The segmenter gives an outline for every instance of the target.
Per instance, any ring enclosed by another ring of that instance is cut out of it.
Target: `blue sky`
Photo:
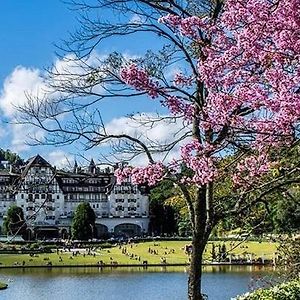
[[[1,59],[0,77],[1,81],[18,65],[29,67],[42,67],[53,62],[55,48],[53,44],[66,37],[68,31],[72,31],[76,26],[75,14],[67,8],[65,4],[58,0],[48,0],[44,1],[36,0],[2,0],[0,14],[0,35],[1,45],[0,49]]]
[[[2,0],[0,14],[0,39],[1,43],[0,50],[0,108],[2,121],[0,128],[1,148],[9,148],[17,152],[25,159],[38,153],[42,154],[53,163],[59,165],[66,164],[66,159],[73,160],[79,150],[73,146],[64,148],[42,147],[29,147],[24,145],[26,135],[22,128],[3,122],[10,121],[14,108],[6,103],[22,103],[26,89],[35,89],[39,84],[40,77],[45,67],[49,66],[56,60],[55,53],[56,49],[54,44],[68,37],[68,32],[73,32],[78,25],[76,18],[76,12],[69,10],[67,5],[59,0]],[[145,101],[136,100],[132,102],[123,100],[112,105],[108,102],[104,108],[104,118],[107,123],[114,118],[113,125],[124,126],[122,116],[133,111],[146,112],[156,111],[158,105],[149,100]],[[138,55],[142,53],[148,48],[159,47],[159,41],[140,36],[124,40],[114,39],[97,50],[100,55],[107,54],[113,51],[119,51],[132,55]],[[86,155],[97,157],[97,148]]]
[[[0,81],[1,93],[3,96],[3,90],[4,82],[16,68],[21,66],[25,68],[43,69],[46,66],[52,63],[55,58],[55,48],[54,43],[66,37],[68,31],[74,30],[76,23],[74,13],[69,10],[65,4],[58,0],[48,0],[44,1],[36,0],[30,0],[26,1],[20,0],[1,0],[0,21],[0,39],[1,43],[0,50]],[[13,135],[10,126],[2,123],[1,146],[4,149],[9,148],[18,152],[22,157],[26,158],[40,151],[40,149],[30,148],[23,151],[12,144]],[[2,112],[2,120],[8,120]],[[44,153],[49,151],[50,154],[51,149],[46,149]]]

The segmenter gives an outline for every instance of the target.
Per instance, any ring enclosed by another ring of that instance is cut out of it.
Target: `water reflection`
[[[0,269],[0,281],[8,282],[9,286],[8,290],[0,291],[0,299],[3,300],[38,300],[42,299],[49,300],[57,299],[66,300],[75,300],[79,299],[90,300],[120,300],[124,299],[129,300],[163,300],[167,299],[178,300],[186,299],[187,276],[188,268],[180,267],[148,267],[146,271],[144,267],[124,268],[112,268],[114,269],[88,267],[90,268],[63,268],[41,269],[37,268],[27,269]],[[204,269],[204,276],[203,280],[204,292],[209,295],[209,299],[216,300],[225,300],[249,290],[259,278],[269,277],[273,274],[272,269],[264,267],[252,266],[206,266]]]
[[[171,273],[175,272],[184,273],[188,273],[189,269],[188,267],[180,266],[162,266],[160,267],[113,267],[109,268],[93,267],[80,267],[48,268],[24,268],[0,269],[0,275],[10,274],[12,275],[29,274],[33,276],[64,276],[69,274],[72,275],[76,274],[81,275],[85,275],[89,276],[92,274],[106,274],[129,273],[138,273],[142,272],[151,273]],[[236,265],[215,265],[211,266],[203,266],[203,273],[253,273],[258,272],[267,274],[275,271],[274,267],[268,266],[260,266],[256,265],[252,266]]]

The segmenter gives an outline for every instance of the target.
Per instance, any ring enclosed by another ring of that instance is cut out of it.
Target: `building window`
[[[117,206],[116,209],[116,211],[124,211],[124,207],[120,206]]]
[[[39,194],[35,194],[35,199],[39,199]]]
[[[136,211],[136,207],[128,207],[128,211]]]
[[[115,201],[116,203],[120,203],[121,202],[122,203],[126,200],[124,199],[116,199]]]
[[[46,199],[46,195],[45,194],[41,194],[41,199]]]

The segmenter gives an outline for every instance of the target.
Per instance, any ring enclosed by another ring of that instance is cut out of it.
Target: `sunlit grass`
[[[87,250],[81,249],[77,256],[73,256],[72,252],[67,251],[50,253],[42,254],[37,254],[32,257],[28,254],[0,254],[0,261],[1,265],[10,266],[14,265],[47,266],[50,261],[52,265],[94,265],[101,261],[106,264],[110,264],[116,262],[119,264],[141,264],[144,260],[151,264],[160,264],[163,258],[169,264],[181,264],[188,263],[189,259],[189,255],[185,252],[185,245],[189,245],[191,241],[157,241],[155,242],[149,242],[116,246],[106,249],[93,249],[89,255]],[[216,253],[218,253],[219,246],[225,243],[227,251],[237,257],[243,258],[250,254],[252,255],[252,258],[264,257],[266,259],[273,259],[277,244],[266,242],[245,242],[241,244],[238,241],[234,242],[223,242],[208,242],[204,257],[207,261],[211,261],[211,255],[212,243],[215,245]],[[121,253],[126,249],[127,254]]]

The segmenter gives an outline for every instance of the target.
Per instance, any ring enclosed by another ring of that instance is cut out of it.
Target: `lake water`
[[[148,268],[147,272],[143,268],[121,269],[122,268],[112,270],[92,268],[38,269],[0,269],[0,280],[9,284],[9,288],[0,292],[0,300],[96,300],[182,300],[186,299],[187,289],[187,278],[188,274],[184,268],[169,268]],[[255,286],[262,284],[261,278],[272,277],[272,271],[263,268],[244,266],[231,266],[221,267],[215,266],[213,267],[206,267],[203,276],[203,291],[208,294],[210,300],[225,300],[248,291]]]

